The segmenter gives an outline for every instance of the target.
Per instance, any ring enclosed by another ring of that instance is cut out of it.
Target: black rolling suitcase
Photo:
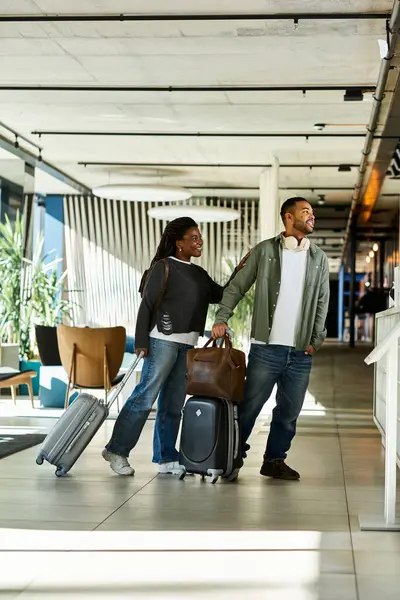
[[[188,474],[200,474],[211,483],[216,483],[220,476],[231,481],[236,480],[242,462],[240,448],[240,435],[238,421],[238,406],[229,401],[216,398],[194,396],[189,399],[184,407],[180,447],[180,464],[184,466]],[[185,472],[180,478],[185,478]]]

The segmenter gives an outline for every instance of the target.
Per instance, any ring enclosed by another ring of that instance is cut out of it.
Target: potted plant
[[[17,218],[16,223],[12,226],[6,214],[6,224],[0,224],[0,343],[2,347],[2,364],[15,369],[19,369],[19,343],[20,321],[21,283],[21,271],[23,251],[23,227],[21,219]]]
[[[0,225],[0,334],[2,340],[8,340],[17,341],[19,345],[20,365],[20,370],[36,370],[39,374],[40,362],[37,358],[37,353],[34,329],[35,325],[43,325],[54,326],[62,321],[63,317],[71,317],[71,304],[63,298],[63,288],[66,272],[59,277],[57,273],[57,266],[61,259],[52,258],[53,251],[43,256],[44,239],[42,235],[38,236],[32,260],[23,257],[23,221],[18,213],[14,225],[7,218],[5,223]],[[35,394],[38,394],[39,378],[33,380]]]

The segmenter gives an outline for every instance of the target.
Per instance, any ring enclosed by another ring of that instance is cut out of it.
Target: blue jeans
[[[305,395],[307,390],[312,363],[312,357],[303,351],[297,351],[293,348],[285,346],[252,344],[250,350],[247,373],[245,397],[243,404],[239,406],[239,416],[242,434],[242,456],[246,457],[246,451],[249,447],[246,443],[253,429],[255,422],[265,403],[271,395],[275,384],[277,384],[276,406],[273,410],[272,422],[264,456],[264,460],[271,461],[281,459],[285,459],[296,431],[296,423],[304,402]]]
[[[151,409],[158,395],[158,407],[153,440],[153,461],[160,464],[166,462],[173,462],[178,460],[179,454],[175,447],[179,429],[182,409],[186,398],[186,353],[192,346],[179,343],[150,338],[149,347],[149,353],[144,362],[140,381],[123,407],[116,421],[111,439],[106,447],[110,452],[123,456],[128,457],[131,450],[136,446]]]

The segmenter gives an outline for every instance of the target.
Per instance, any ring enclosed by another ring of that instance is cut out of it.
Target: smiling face
[[[293,212],[286,213],[286,232],[288,235],[301,236],[299,237],[306,236],[314,232],[315,224],[315,218],[313,209],[307,201],[298,201],[293,209]]]
[[[191,258],[199,258],[202,252],[203,240],[200,231],[196,226],[187,230],[182,239],[176,242],[177,250],[176,256],[180,259],[186,261],[190,261]]]

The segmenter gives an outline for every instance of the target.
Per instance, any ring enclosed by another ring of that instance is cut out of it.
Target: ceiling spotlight
[[[44,161],[43,160],[41,152],[41,150],[39,151],[38,160],[40,162]]]
[[[368,255],[366,258],[366,263],[368,263],[368,265],[371,261],[371,259]]]
[[[372,258],[373,258],[375,254],[373,250],[372,249],[369,253],[369,257]]]
[[[379,245],[376,243],[374,243],[373,248],[372,248],[374,252],[378,252],[379,248]]]
[[[351,166],[347,164],[340,164],[338,168],[338,171],[341,172],[351,172]]]
[[[325,195],[323,194],[321,194],[317,197],[319,198],[318,201],[318,205],[324,205],[325,201]]]
[[[19,148],[18,136],[16,134],[15,137],[14,147],[17,149]]]
[[[314,125],[314,129],[318,131],[323,131],[325,129],[326,125],[327,124],[321,123],[317,123],[315,124]]]
[[[344,96],[344,101],[362,101],[363,99],[363,93],[361,88],[348,88],[350,89],[346,89]]]

